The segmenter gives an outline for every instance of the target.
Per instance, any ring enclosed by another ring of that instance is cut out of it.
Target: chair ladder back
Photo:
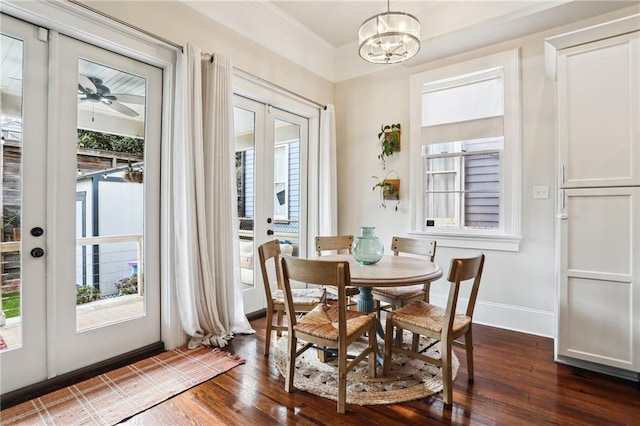
[[[327,261],[304,259],[286,256],[281,258],[282,280],[287,308],[294,312],[291,285],[291,281],[295,281],[324,286],[329,286],[337,288],[339,308],[339,330],[346,329],[346,297],[345,288],[350,282],[350,272],[348,262],[344,261],[331,262]]]
[[[341,235],[339,236],[322,236],[316,237],[315,241],[316,251],[318,256],[321,256],[323,251],[336,251],[338,254],[342,251],[346,251],[346,253],[351,254],[351,249],[354,239],[354,235]]]
[[[275,277],[278,289],[282,289],[281,272],[279,260],[281,253],[279,242],[276,238],[275,240],[270,241],[263,244],[258,247],[258,252],[260,265],[266,296],[268,301],[271,301],[271,293],[272,291],[270,281],[268,266],[268,263],[272,258],[275,272]]]
[[[482,254],[473,258],[456,258],[452,259],[448,280],[452,285],[452,292],[454,286],[456,289],[455,299],[453,307],[453,315],[455,315],[455,309],[457,302],[457,294],[462,283],[469,280],[473,279],[472,287],[467,306],[466,315],[472,318],[482,275],[485,256],[486,255]]]
[[[436,248],[436,241],[434,240],[415,238],[393,237],[392,240],[392,251],[396,256],[400,253],[407,253],[429,257],[431,262],[433,262],[435,258]]]

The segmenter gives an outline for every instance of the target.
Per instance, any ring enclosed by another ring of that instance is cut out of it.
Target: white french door
[[[279,239],[283,253],[296,256],[303,255],[306,246],[308,127],[308,119],[245,97],[236,95],[234,99],[234,112],[238,201],[239,230],[241,241],[240,258],[245,312],[250,314],[266,307],[265,293],[258,261],[257,248],[260,244],[275,238]]]
[[[50,269],[52,294],[50,300],[55,307],[55,326],[49,326],[50,346],[58,356],[55,363],[57,373],[68,372],[160,341],[159,213],[160,201],[159,186],[162,90],[162,71],[155,67],[62,35],[58,35],[52,64],[56,77],[56,96],[51,100],[57,115],[53,132],[57,136],[55,151],[49,153],[49,194],[56,194],[49,202],[51,235],[50,252],[57,256],[54,269]],[[79,304],[78,288],[99,289],[101,299],[91,303],[108,304],[118,302],[125,305],[117,315],[101,318],[92,317],[95,311],[104,308]],[[101,135],[124,135],[129,139],[116,141],[105,153],[100,143],[88,149],[79,135],[79,130]],[[81,216],[76,201],[79,193],[86,194],[87,213]],[[79,234],[83,224],[86,230],[85,235]],[[108,157],[95,157],[95,151]],[[68,215],[68,211],[76,211],[77,215]],[[118,152],[131,147],[131,152]]]
[[[0,78],[2,149],[0,156],[0,168],[2,172],[2,240],[1,244],[2,268],[0,280],[2,295],[0,334],[7,348],[0,351],[0,394],[43,380],[47,378],[46,288],[46,258],[30,256],[30,250],[46,248],[45,235],[36,236],[26,231],[38,227],[44,228],[46,222],[44,189],[46,185],[46,173],[44,152],[46,152],[46,126],[43,120],[47,113],[47,42],[38,38],[38,28],[4,15],[0,15],[0,51],[2,55],[2,71]],[[19,239],[14,229],[26,230]]]
[[[15,295],[13,300],[3,298],[4,326],[0,320],[0,336],[8,336],[7,348],[0,350],[2,394],[144,347],[160,341],[160,278],[159,274],[160,154],[162,94],[162,69],[2,15],[2,100],[3,166],[2,205],[8,216],[16,214],[24,232],[20,241],[3,233],[2,248],[2,289]]]

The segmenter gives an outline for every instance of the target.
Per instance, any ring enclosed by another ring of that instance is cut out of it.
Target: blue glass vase
[[[352,246],[352,253],[355,260],[361,264],[368,265],[377,263],[382,257],[384,253],[384,247],[380,239],[375,234],[375,227],[361,227],[361,236],[355,238],[355,240]]]

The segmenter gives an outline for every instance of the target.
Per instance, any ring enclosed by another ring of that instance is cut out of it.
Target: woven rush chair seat
[[[423,301],[418,301],[406,306],[399,308],[394,311],[394,321],[401,326],[403,324],[430,330],[437,333],[441,333],[443,329],[443,325],[445,321],[446,310],[438,306],[432,305]],[[455,314],[452,331],[456,333],[468,326],[472,318],[462,314]]]
[[[466,352],[468,379],[471,383],[474,379],[472,325],[472,319],[482,274],[485,258],[484,254],[471,258],[452,258],[448,279],[450,285],[449,292],[445,309],[421,300],[396,309],[387,313],[385,332],[385,343],[383,369],[385,375],[389,374],[393,353],[399,353],[441,368],[443,388],[442,392],[445,405],[451,406],[453,397],[453,377],[452,372],[453,346],[465,348]],[[440,358],[436,358],[419,351],[416,342],[420,335],[439,341],[440,347]],[[463,314],[456,313],[461,286],[472,282],[468,300]],[[413,333],[413,341],[410,349],[403,346],[401,340],[394,338],[394,328],[407,330]]]
[[[406,299],[418,297],[425,297],[424,285],[414,285],[412,286],[382,287],[375,287],[371,290],[373,295],[386,296],[399,299]]]
[[[285,294],[283,290],[282,281],[281,265],[280,261],[281,257],[281,251],[279,241],[275,239],[258,246],[258,252],[263,284],[267,303],[265,344],[264,355],[268,357],[270,350],[272,332],[276,330],[276,335],[280,337],[283,331],[287,331],[287,326],[283,325],[286,308]],[[319,304],[325,302],[326,292],[324,288],[318,287],[317,288],[299,289],[292,290],[293,296],[293,310],[297,313],[305,313],[310,311]],[[272,278],[277,282],[274,290],[271,284]],[[273,324],[274,315],[276,318],[276,324]]]
[[[338,306],[332,305],[325,305],[323,306],[318,306],[298,320],[294,328],[297,332],[301,332],[310,335],[329,340],[338,341],[339,335],[338,325],[339,321],[339,310]],[[371,317],[366,314],[351,310],[346,310],[346,334],[350,335],[357,333],[366,328],[370,327],[370,323]]]
[[[293,300],[295,305],[306,305],[314,307],[323,302],[325,297],[325,289],[321,288],[312,288],[308,289],[292,289]],[[274,304],[285,306],[285,297],[283,289],[278,289],[272,292],[272,300]]]

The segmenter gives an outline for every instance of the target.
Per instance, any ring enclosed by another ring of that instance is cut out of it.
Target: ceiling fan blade
[[[113,109],[121,113],[131,117],[136,117],[140,115],[137,112],[130,108],[118,102],[113,101],[112,103],[106,104]]]
[[[93,82],[87,77],[81,74],[78,74],[78,89],[85,93],[97,93],[97,88]]]
[[[111,93],[110,96],[115,96],[117,100],[117,101],[130,104],[143,105],[145,105],[146,98],[144,96],[127,94],[121,93]]]

